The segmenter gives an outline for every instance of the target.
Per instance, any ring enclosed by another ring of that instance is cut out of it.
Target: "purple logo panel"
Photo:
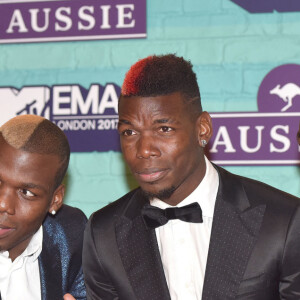
[[[275,11],[280,12],[293,12],[300,11],[300,2],[297,0],[264,0],[266,1],[258,0],[230,0],[241,7],[251,13],[270,13]]]
[[[287,65],[282,65],[275,68],[268,73],[263,80],[259,88],[257,97],[258,107],[260,112],[300,112],[300,65],[296,64],[285,64]]]
[[[118,99],[120,92],[120,87],[112,82],[105,85],[93,84],[87,89],[77,84],[67,85],[55,85],[51,87],[43,86],[28,86],[18,90],[12,87],[6,87],[0,88],[0,125],[4,123],[14,116],[24,114],[35,114],[43,116],[54,122],[60,128],[66,133],[71,147],[71,152],[100,151],[120,151],[119,139],[117,131],[118,115]]]
[[[102,151],[100,152],[109,151],[121,151],[120,149],[119,136],[117,130],[118,119],[117,115],[113,115],[109,116],[104,116],[97,118],[89,116],[81,117],[75,119],[63,118],[59,118],[55,117],[53,121],[57,126],[63,130],[68,138],[72,152],[81,152]]]
[[[228,165],[246,164],[253,165],[266,165],[273,164],[284,165],[296,164],[300,162],[300,155],[298,151],[298,146],[296,138],[296,134],[298,129],[300,113],[285,114],[279,113],[270,114],[256,113],[251,113],[229,114],[212,114],[214,131],[213,136],[206,150],[209,158],[219,164]]]
[[[53,41],[80,40],[105,39],[136,38],[142,38],[146,37],[146,0],[100,0],[44,1],[16,1],[12,0],[0,2],[0,43],[36,42]]]

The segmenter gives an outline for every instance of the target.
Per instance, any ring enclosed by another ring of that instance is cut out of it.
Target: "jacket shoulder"
[[[83,233],[87,220],[86,216],[80,209],[63,204],[61,208],[57,213],[57,214],[53,216],[48,214],[43,223],[44,231],[46,231],[48,235],[56,235],[60,232],[63,232],[65,237],[71,238],[82,237]]]
[[[123,214],[127,207],[134,194],[135,194],[138,189],[134,189],[120,198],[104,207],[93,213],[90,218],[89,221],[91,223],[92,227],[99,227],[104,225],[111,224],[113,220]]]
[[[232,190],[243,190],[247,196],[251,206],[255,206],[263,204],[267,205],[268,209],[274,207],[274,209],[282,208],[283,209],[289,209],[293,210],[300,206],[300,199],[297,197],[260,181],[234,174],[233,174],[222,168],[218,167],[217,168],[220,176],[220,180],[224,189],[226,194],[232,193]]]

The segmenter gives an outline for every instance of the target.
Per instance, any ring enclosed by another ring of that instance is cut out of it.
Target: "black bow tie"
[[[145,205],[142,209],[142,216],[147,227],[151,229],[164,225],[170,220],[177,219],[187,222],[196,223],[203,223],[202,215],[202,211],[198,203],[197,202],[181,207],[172,207],[164,209],[165,210],[149,205],[150,204]]]

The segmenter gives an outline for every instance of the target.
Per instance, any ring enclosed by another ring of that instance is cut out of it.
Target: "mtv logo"
[[[17,115],[28,114],[33,114],[43,116],[46,118],[50,119],[51,107],[49,107],[50,101],[50,88],[43,86],[36,86],[34,87],[24,87],[20,90],[15,88],[9,87],[0,88],[0,126],[4,123]]]
[[[230,0],[241,7],[251,13],[271,13],[275,11],[280,12],[293,12],[300,11],[300,1],[298,0],[263,0],[265,1],[259,0]]]

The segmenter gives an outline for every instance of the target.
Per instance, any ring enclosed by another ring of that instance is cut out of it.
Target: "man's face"
[[[54,191],[55,176],[60,164],[57,156],[31,153],[16,149],[7,144],[0,133],[0,251],[8,250],[12,261],[23,252],[29,243],[33,235],[39,228],[48,211],[59,209],[64,193],[64,187],[60,186]]]
[[[182,96],[179,92],[172,94],[153,97],[128,97],[120,99],[119,108],[119,129],[122,150],[126,161],[134,176],[140,185],[143,191],[151,197],[157,197],[166,202],[175,205],[181,201],[193,191],[198,185],[202,179],[205,173],[205,163],[203,155],[203,149],[200,145],[202,137],[208,141],[211,134],[211,125],[209,116],[206,112],[201,114],[198,118],[192,117]]]

